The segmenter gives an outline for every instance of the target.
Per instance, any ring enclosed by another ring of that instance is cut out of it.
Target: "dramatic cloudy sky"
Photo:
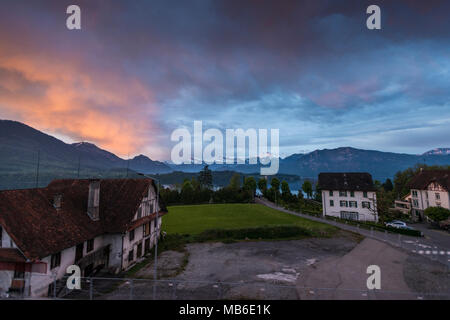
[[[0,118],[18,120],[69,142],[87,140],[123,156],[143,153],[155,159],[168,159],[172,145],[170,135],[173,130],[185,126],[192,130],[194,120],[202,120],[206,128],[280,128],[281,155],[343,146],[418,154],[436,147],[450,147],[450,1],[385,1],[381,0],[329,1],[200,0],[158,1],[1,0],[0,5]],[[82,9],[82,31],[66,30],[66,7],[77,3]],[[365,9],[372,3],[381,6],[382,30],[367,30]]]

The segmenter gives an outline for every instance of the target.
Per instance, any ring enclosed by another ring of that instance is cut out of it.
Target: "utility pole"
[[[129,154],[128,152],[127,159],[127,163],[126,176],[128,179],[129,165]]]
[[[40,150],[38,150],[37,168],[36,169],[36,186],[34,187],[38,188],[39,181],[39,177],[40,161]]]
[[[80,169],[81,155],[79,155],[78,162],[77,175],[77,179],[79,179],[80,175]]]

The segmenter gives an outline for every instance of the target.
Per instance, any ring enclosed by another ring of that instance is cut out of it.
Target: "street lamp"
[[[160,180],[155,178],[151,176],[140,173],[137,174],[153,180],[156,180],[158,184],[157,186],[157,190],[156,207],[157,208],[156,213],[156,226],[155,247],[154,268],[154,277],[155,283],[153,289],[153,298],[155,301],[156,294],[156,290],[157,270],[157,251],[158,239],[159,223],[158,218],[159,220],[159,209],[160,211],[159,202],[159,198]]]

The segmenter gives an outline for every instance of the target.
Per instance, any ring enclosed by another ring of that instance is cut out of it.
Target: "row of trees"
[[[167,205],[188,204],[221,203],[238,203],[253,202],[256,190],[256,182],[254,178],[250,177],[245,178],[243,185],[241,187],[241,177],[238,173],[233,175],[228,186],[217,190],[213,190],[212,173],[208,166],[205,166],[196,179],[194,176],[191,180],[186,179],[181,186],[174,189],[165,188],[161,190],[161,198]]]
[[[213,190],[212,172],[206,165],[196,178],[187,179],[180,185],[173,189],[166,188],[161,190],[161,195],[162,199],[167,205],[182,204],[221,203],[232,203],[253,202],[258,188],[262,195],[271,201],[279,203],[291,203],[303,199],[303,195],[300,191],[298,196],[291,192],[289,185],[285,180],[281,181],[275,177],[270,180],[270,187],[267,180],[261,177],[257,182],[254,177],[250,176],[243,179],[240,174],[236,173],[232,176],[227,186],[217,190]],[[302,190],[310,200],[313,196],[313,186],[308,180],[303,183]],[[320,194],[320,191],[314,194]]]

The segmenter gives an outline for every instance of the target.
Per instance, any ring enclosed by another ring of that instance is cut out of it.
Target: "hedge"
[[[199,242],[228,239],[238,240],[249,239],[275,239],[282,238],[305,237],[313,236],[313,232],[305,228],[292,225],[282,225],[278,226],[270,226],[258,227],[235,229],[209,229],[195,236],[195,240]]]
[[[383,225],[378,223],[365,221],[359,221],[343,219],[335,217],[330,216],[326,216],[327,219],[336,221],[337,222],[346,223],[352,225],[358,225],[363,228],[368,229],[373,228],[374,230],[383,231],[389,231],[387,232],[402,234],[412,236],[420,237],[422,236],[422,232],[418,230],[413,230],[396,228]]]

